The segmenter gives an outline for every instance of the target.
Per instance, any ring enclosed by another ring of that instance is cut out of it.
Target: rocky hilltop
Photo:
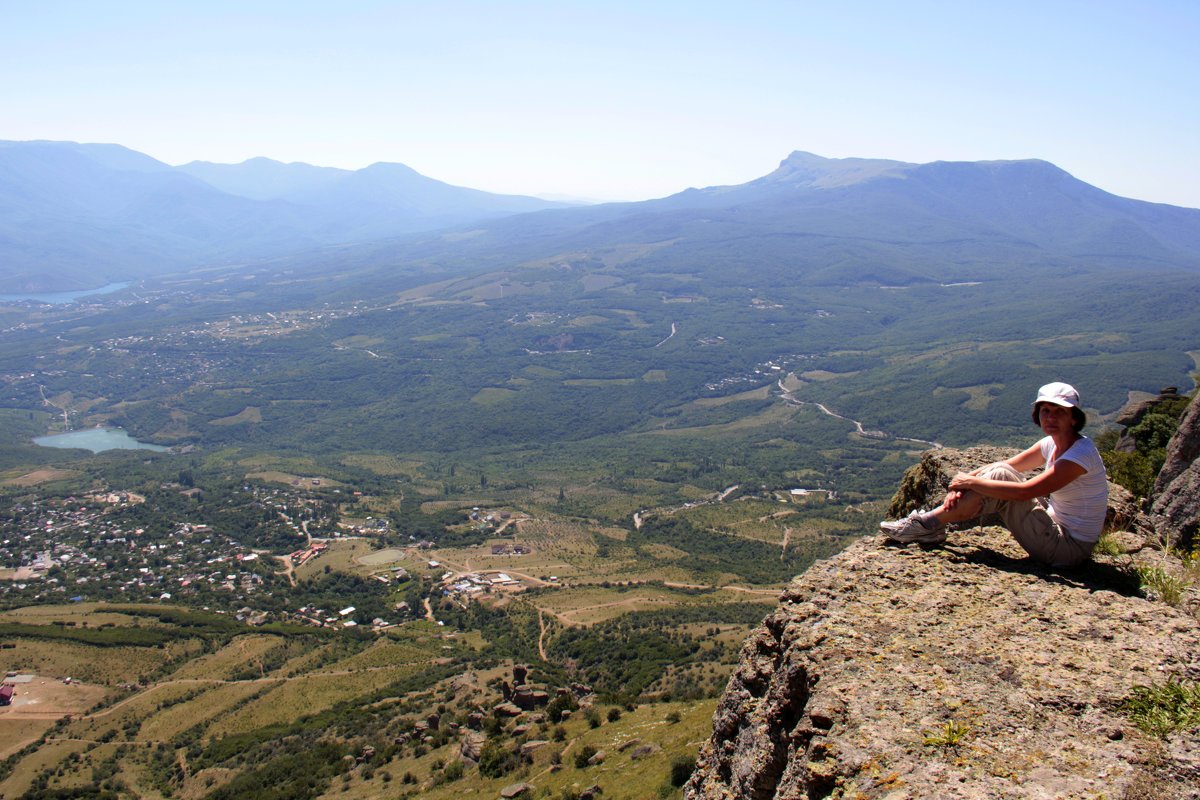
[[[792,581],[778,607],[749,638],[716,712],[712,738],[704,745],[685,794],[689,798],[889,798],[1200,798],[1200,732],[1177,733],[1161,741],[1133,726],[1122,704],[1136,686],[1200,678],[1200,623],[1190,611],[1143,598],[1131,567],[1134,559],[1167,560],[1146,534],[1154,529],[1119,489],[1109,510],[1116,525],[1132,532],[1118,536],[1122,551],[1074,570],[1053,570],[1030,563],[1005,530],[991,526],[956,531],[940,549],[891,544],[880,537],[866,538]],[[937,451],[910,470],[895,504],[901,507],[929,499],[960,464],[991,460],[1002,453]]]

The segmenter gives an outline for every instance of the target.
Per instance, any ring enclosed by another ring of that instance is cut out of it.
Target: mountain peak
[[[846,186],[885,176],[898,176],[915,165],[904,162],[882,159],[850,158],[832,159],[804,151],[794,151],[781,161],[778,169],[759,180],[766,183],[780,183],[822,189]]]

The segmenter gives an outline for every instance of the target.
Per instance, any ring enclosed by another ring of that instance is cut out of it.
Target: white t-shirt
[[[1082,436],[1064,453],[1057,456],[1057,460],[1069,460],[1082,466],[1087,472],[1063,488],[1049,495],[1048,510],[1052,518],[1073,538],[1082,542],[1091,543],[1097,541],[1101,534],[1107,511],[1107,480],[1103,460],[1091,439]],[[1048,468],[1056,460],[1054,440],[1050,437],[1046,437],[1039,442],[1039,447]]]

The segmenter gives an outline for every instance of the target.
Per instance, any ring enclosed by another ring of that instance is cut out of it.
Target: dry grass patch
[[[267,635],[247,635],[236,637],[218,651],[190,660],[170,676],[170,680],[201,679],[226,679],[243,668],[248,664],[261,663],[262,657],[272,650],[283,645],[284,641],[278,637]]]
[[[238,413],[238,414],[222,418],[211,420],[208,424],[218,426],[228,426],[246,423],[261,423],[263,419],[261,411],[258,407],[248,406]]]
[[[733,422],[703,426],[657,429],[636,434],[642,436],[688,436],[700,434],[709,435],[718,435],[724,433],[740,433],[749,430],[786,424],[792,420],[797,410],[784,405],[773,405],[757,413],[746,416]]]
[[[384,477],[403,476],[414,478],[419,477],[419,471],[424,462],[413,460],[403,460],[390,455],[364,454],[351,454],[343,457],[341,461],[344,465],[362,468]]]
[[[382,549],[360,557],[356,560],[360,563],[367,566],[376,567],[384,565],[392,565],[408,563],[410,561],[407,557],[407,551],[395,548]]]
[[[139,738],[148,741],[169,741],[190,728],[204,723],[241,706],[245,700],[263,689],[264,682],[245,681],[233,683],[216,684],[191,699],[162,710],[152,715],[143,723],[139,732]],[[193,683],[182,686],[192,692],[201,685]]]
[[[301,488],[310,488],[341,487],[343,484],[323,476],[306,476],[274,470],[263,470],[265,471],[250,472],[245,475],[246,480],[260,480],[266,482],[281,483]]]
[[[403,665],[341,674],[319,674],[302,676],[286,680],[261,697],[251,701],[242,708],[211,726],[206,735],[213,737],[248,731],[279,723],[288,723],[298,718],[330,708],[340,702],[372,693],[420,669],[420,665]]]
[[[14,798],[22,796],[30,790],[35,779],[42,771],[53,768],[72,753],[80,749],[79,743],[67,741],[57,741],[48,743],[16,764],[11,774],[0,783],[0,798]]]
[[[600,315],[590,314],[582,315],[571,320],[568,325],[574,327],[586,327],[604,323],[609,320],[605,317]]]
[[[718,407],[735,402],[768,399],[770,392],[771,386],[764,386],[756,389],[721,397],[701,398],[691,401],[690,405],[700,408]]]
[[[55,724],[55,719],[34,719],[13,717],[0,711],[0,759],[5,759],[39,737]]]
[[[0,484],[22,487],[28,487],[50,482],[77,478],[85,474],[76,470],[46,468],[36,470],[13,477],[4,479]]]
[[[805,380],[819,382],[824,382],[852,376],[859,374],[859,371],[853,371],[841,373],[836,373],[825,370],[813,370],[800,373],[800,377]]]
[[[411,664],[424,664],[430,660],[431,654],[425,649],[410,643],[389,639],[380,639],[365,650],[321,669],[328,672],[355,671],[385,667],[393,667]]]
[[[102,625],[126,626],[135,625],[148,625],[159,626],[158,621],[147,618],[135,617],[121,612],[109,610],[109,605],[102,603],[80,603],[67,605],[63,604],[24,607],[0,612],[0,621],[37,625],[52,624],[56,622],[66,622],[95,627]]]
[[[56,642],[31,639],[13,638],[6,642],[14,646],[4,651],[8,668],[58,678],[71,677],[89,683],[108,685],[138,681],[139,677],[153,673],[171,658],[170,650],[129,647],[99,647],[67,642]]]
[[[326,566],[333,570],[355,573],[363,573],[367,571],[360,564],[360,558],[370,555],[373,545],[368,541],[360,539],[356,540],[339,540],[331,541],[327,550],[318,557],[311,560],[295,571],[297,579],[309,579],[323,572]]]
[[[633,378],[612,378],[610,379],[569,379],[563,381],[563,385],[577,387],[629,386],[637,383],[637,379]]]
[[[517,390],[499,387],[483,387],[469,401],[477,405],[486,406],[494,405],[511,399],[517,394]]]
[[[161,684],[153,686],[94,714],[83,717],[71,723],[65,732],[67,738],[94,740],[113,734],[117,740],[124,740],[121,730],[128,722],[145,720],[155,715],[159,705],[181,698],[196,689],[195,684]],[[146,738],[139,732],[138,739]]]
[[[967,398],[962,404],[964,408],[976,411],[984,411],[994,398],[1000,395],[1005,385],[1001,383],[993,383],[973,386],[948,388],[944,387],[934,388],[933,395],[937,396],[948,393],[965,393]]]

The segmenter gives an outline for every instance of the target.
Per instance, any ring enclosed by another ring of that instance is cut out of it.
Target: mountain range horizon
[[[868,240],[890,245],[909,239],[923,243],[963,241],[1023,247],[1101,262],[1133,258],[1165,268],[1200,269],[1200,211],[1119,197],[1079,180],[1043,160],[912,163],[887,159],[825,158],[799,149],[786,156],[773,172],[742,184],[686,189],[660,199],[578,206],[520,195],[500,195],[438,181],[399,163],[380,162],[355,171],[255,157],[234,165],[197,161],[174,167],[120,145],[37,141],[0,143],[0,278],[15,291],[73,290],[187,270],[295,256],[333,246],[350,248],[417,241],[436,231],[483,229],[454,252],[463,254],[506,235],[522,246],[541,236],[551,240],[570,229],[597,244],[596,233],[637,241],[708,241],[700,229],[681,237],[673,226],[692,228],[704,215],[737,213],[767,237],[783,234],[835,239],[851,249]]]

